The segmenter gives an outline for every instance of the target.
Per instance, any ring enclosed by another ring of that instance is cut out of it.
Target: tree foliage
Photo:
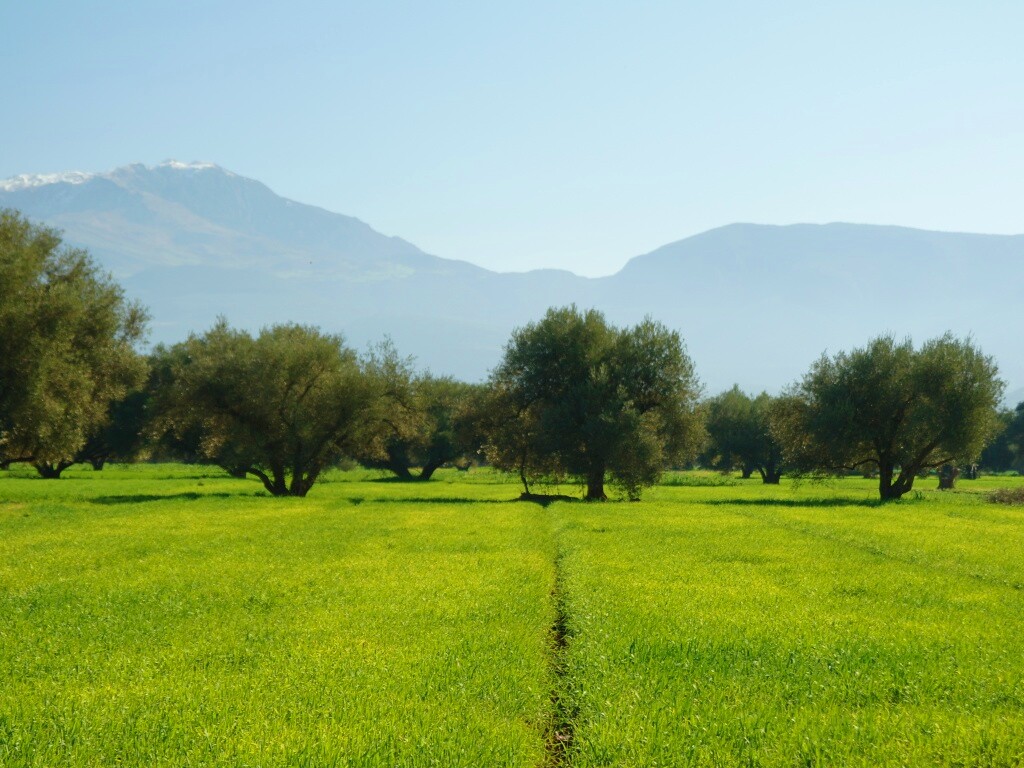
[[[101,470],[108,461],[130,462],[135,460],[145,451],[148,392],[145,388],[130,393],[125,397],[110,404],[107,417],[94,433],[90,435],[75,457],[76,462],[88,462],[96,471]]]
[[[915,350],[910,340],[898,342],[888,335],[874,339],[866,346],[831,358],[824,354],[774,411],[772,426],[790,461],[802,472],[835,472],[872,466],[879,472],[879,494],[883,500],[899,498],[912,488],[915,477],[925,469],[974,461],[998,427],[997,410],[1003,387],[995,363],[968,340],[960,340],[947,333]]]
[[[1013,471],[1024,473],[1024,402],[1020,402],[1014,410],[1006,409],[999,411],[1000,431],[992,441],[983,451],[979,463],[983,469],[994,472]]]
[[[383,438],[356,457],[366,466],[388,470],[401,480],[429,480],[437,469],[449,463],[469,464],[478,446],[472,443],[472,431],[466,422],[473,417],[473,399],[482,386],[463,383],[450,378],[415,372],[411,358],[402,358],[389,340],[371,349],[366,359],[366,373],[378,382],[383,399]]]
[[[609,325],[599,311],[581,312],[574,307],[549,310],[542,320],[516,330],[506,348],[503,361],[492,376],[492,427],[488,455],[496,465],[520,471],[525,483],[530,477],[574,478],[584,483],[588,500],[606,499],[604,486],[606,474],[632,498],[637,498],[642,487],[656,483],[664,466],[692,457],[702,435],[695,407],[700,388],[692,365],[678,334],[649,319],[631,328],[619,329]]]
[[[705,464],[724,471],[739,469],[745,478],[757,471],[765,484],[778,484],[782,474],[782,449],[771,433],[769,417],[775,400],[764,391],[753,399],[736,386],[714,397],[705,404],[706,425],[709,441],[702,458]]]
[[[355,353],[343,345],[342,338],[300,325],[276,325],[255,336],[231,328],[222,320],[203,336],[193,336],[168,352],[167,388],[160,395],[158,432],[170,430],[180,439],[198,433],[200,454],[236,473],[254,474],[273,495],[305,496],[323,471],[345,456],[355,455],[380,438],[380,387],[374,378],[365,374]]]
[[[145,376],[145,363],[134,350],[145,331],[146,314],[139,305],[126,300],[120,287],[97,267],[85,251],[66,247],[54,230],[33,224],[14,211],[0,211],[0,354],[0,461],[31,461],[44,476],[58,476],[88,440],[107,421],[109,406],[141,384]]]

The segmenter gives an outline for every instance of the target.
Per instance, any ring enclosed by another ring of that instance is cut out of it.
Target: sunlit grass
[[[661,489],[650,504],[558,508],[570,623],[568,692],[577,713],[571,764],[580,766],[727,765],[1017,765],[1024,761],[1024,511],[987,505],[980,493],[987,481],[961,494],[930,492],[900,504],[877,505],[867,481],[843,480],[828,484],[770,489],[751,483],[739,487]]]
[[[129,469],[52,481],[3,481],[0,526],[0,765],[464,765],[535,765],[542,761],[550,701],[548,651],[553,557],[549,529],[539,509],[522,505],[400,501],[405,487],[358,482],[326,484],[307,500],[257,499],[258,485],[188,468]],[[444,490],[442,483],[413,489],[421,495]]]
[[[519,502],[517,480],[488,470],[444,471],[431,483],[395,483],[381,471],[330,472],[306,499],[270,499],[257,481],[231,479],[217,469],[157,465],[69,470],[61,481],[38,480],[24,467],[0,477],[0,766],[113,765],[542,766],[554,714],[553,691],[574,726],[567,764],[580,766],[721,765],[1020,765],[1024,760],[1024,508],[987,502],[996,487],[1024,487],[1024,477],[960,481],[956,492],[937,492],[932,478],[902,503],[879,505],[874,483],[859,478],[776,487],[711,473],[674,474],[639,503],[537,505]],[[551,635],[557,602],[564,608],[570,635],[559,666]]]

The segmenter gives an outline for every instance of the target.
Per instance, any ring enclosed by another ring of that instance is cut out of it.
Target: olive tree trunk
[[[604,468],[594,469],[588,474],[587,481],[587,490],[585,499],[589,501],[603,501],[608,499],[604,489],[604,479],[605,475]]]
[[[901,467],[899,475],[894,480],[895,472],[895,467],[893,463],[888,461],[880,461],[879,466],[879,487],[880,499],[884,501],[897,500],[911,490],[914,482],[916,472],[914,467]]]
[[[33,465],[41,477],[45,479],[57,479],[61,477],[62,472],[74,463],[70,461],[59,461],[55,462],[34,462]]]

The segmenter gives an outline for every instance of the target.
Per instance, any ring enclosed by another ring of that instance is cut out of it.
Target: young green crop
[[[871,500],[870,481],[842,480],[828,486],[808,485],[770,490],[760,486],[662,489],[649,504],[559,507],[561,559],[570,629],[565,685],[576,720],[570,763],[575,766],[726,765],[1019,765],[1024,759],[1024,511],[987,505],[979,494],[924,493],[919,501],[881,506]]]
[[[255,494],[258,484],[194,470],[149,468],[99,473],[73,472],[63,481],[0,480],[0,706],[0,765],[341,765],[536,765],[544,759],[544,734],[551,710],[548,647],[553,556],[548,525],[537,506],[446,501],[444,484],[416,486],[417,501],[402,501],[406,487],[370,482],[325,483],[306,501],[273,499]]]
[[[872,481],[856,479],[776,487],[714,474],[673,473],[641,503],[535,505],[517,501],[517,479],[484,470],[442,471],[432,483],[397,483],[365,470],[329,473],[306,499],[270,499],[256,481],[232,479],[213,469],[158,464],[102,471],[73,468],[61,481],[40,481],[20,467],[0,479],[0,766],[88,765],[415,766],[553,765],[591,766],[706,765],[1018,765],[1024,762],[1024,508],[987,503],[987,493],[1001,486],[1024,487],[1020,477],[961,481],[956,492],[923,491],[914,499],[879,506]],[[564,645],[552,635],[564,623]]]

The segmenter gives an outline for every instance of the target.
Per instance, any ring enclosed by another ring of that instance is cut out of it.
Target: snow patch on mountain
[[[216,169],[219,167],[216,164],[207,162],[195,162],[187,163],[179,161],[173,159],[169,159],[160,164],[160,167],[167,167],[178,170],[197,170]]]
[[[167,169],[188,171],[221,170],[225,175],[234,177],[236,174],[220,168],[216,164],[208,162],[182,162],[171,158],[155,166],[147,166],[141,163],[123,166],[106,173],[72,171],[44,174],[22,174],[0,181],[0,191],[9,192],[63,183],[75,185],[79,185],[97,178],[114,180],[135,169],[150,171],[163,168]]]
[[[68,172],[45,174],[22,174],[0,181],[0,190],[7,191],[13,191],[61,183],[76,184],[82,184],[94,178],[99,174],[77,171],[68,171]]]

